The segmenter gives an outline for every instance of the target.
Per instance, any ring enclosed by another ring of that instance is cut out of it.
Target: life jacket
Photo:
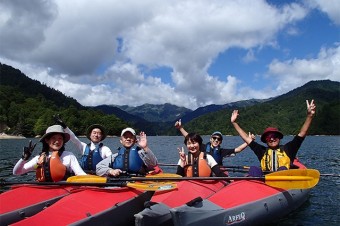
[[[61,159],[55,160],[51,158],[54,156],[52,156],[48,158],[46,157],[41,165],[38,166],[36,170],[36,177],[37,181],[42,182],[57,182],[62,180],[66,180],[70,175],[71,177],[71,173],[67,171],[67,167],[62,164]],[[60,157],[62,152],[58,152],[58,157]],[[56,163],[53,162],[56,161]]]
[[[193,160],[193,158],[192,154],[189,151],[188,156],[188,165],[184,167],[185,176],[190,177],[207,177],[211,176],[212,171],[211,170],[210,166],[209,166],[206,158],[206,154],[205,152],[201,152],[199,156],[198,161],[197,160]]]
[[[206,145],[206,149],[205,152],[209,154],[214,158],[218,165],[223,165],[223,159],[221,155],[220,148],[221,147],[212,147],[210,142],[209,141]]]
[[[96,169],[96,165],[103,159],[100,154],[100,149],[103,145],[103,143],[101,143],[98,145],[96,147],[92,152],[90,149],[91,142],[90,144],[87,144],[83,155],[82,156],[80,160],[80,164],[83,169],[87,171],[95,171]]]
[[[112,163],[110,167],[114,169],[119,169],[123,171],[125,171],[130,174],[145,174],[144,163],[140,156],[139,157],[138,151],[141,150],[139,147],[135,146],[129,149],[122,148],[118,148],[118,154]]]
[[[290,169],[291,160],[290,159],[286,153],[283,148],[283,146],[280,146],[278,149],[274,150],[267,148],[265,153],[261,160],[261,167],[263,171],[277,171],[279,167],[283,167],[284,166],[288,168],[286,169]],[[273,152],[275,152],[275,155],[273,155]],[[273,162],[273,158],[274,160],[274,165]]]

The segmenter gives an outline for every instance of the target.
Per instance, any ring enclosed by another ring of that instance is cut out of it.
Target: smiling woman
[[[248,145],[247,143],[244,143],[237,147],[238,148],[230,149],[222,148],[221,145],[223,140],[223,136],[221,132],[217,131],[216,131],[211,134],[210,138],[210,142],[209,142],[201,147],[207,153],[211,155],[218,164],[218,165],[222,166],[223,164],[223,158],[228,157],[235,156],[237,152],[238,153],[242,152]],[[183,127],[181,121],[181,119],[180,118],[177,122],[176,120],[175,126],[181,133],[185,138],[188,134],[188,133]],[[253,134],[249,133],[249,137],[254,140],[255,140],[255,136]]]
[[[86,175],[84,171],[81,168],[76,157],[72,152],[65,151],[65,144],[70,140],[70,135],[59,125],[54,125],[47,128],[46,132],[39,141],[43,144],[42,152],[29,161],[28,161],[35,147],[31,142],[30,142],[28,147],[24,147],[24,151],[22,157],[16,164],[14,167],[13,172],[14,175],[21,175],[31,171],[36,171],[36,178],[38,181],[51,182],[57,182],[62,180],[66,180],[71,174],[80,175]]]

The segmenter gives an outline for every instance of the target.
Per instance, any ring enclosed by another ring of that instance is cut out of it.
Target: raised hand
[[[53,117],[55,121],[55,123],[61,126],[65,129],[67,126],[60,117],[58,113],[57,115],[53,115]]]
[[[148,148],[147,147],[147,140],[145,132],[141,131],[143,132],[140,132],[138,142],[139,147],[143,148],[144,149]]]
[[[234,110],[232,113],[231,119],[231,123],[232,123],[236,122],[237,118],[239,114],[238,115],[238,110]]]
[[[31,141],[30,139],[29,144],[30,145],[23,147],[23,150],[22,159],[26,161],[29,159],[36,145],[36,142],[33,146],[32,143],[32,139]]]
[[[184,167],[186,164],[186,155],[183,147],[181,148],[177,148],[178,150],[181,162],[181,166]]]
[[[248,137],[252,139],[253,141],[257,139],[256,138],[255,135],[249,132],[248,135]]]
[[[314,103],[314,99],[312,99],[310,103],[308,102],[310,101],[306,100],[307,108],[307,115],[312,116],[314,116],[316,111],[316,105]]]
[[[179,129],[181,126],[181,120],[180,118],[177,122],[176,120],[175,127],[175,128]]]

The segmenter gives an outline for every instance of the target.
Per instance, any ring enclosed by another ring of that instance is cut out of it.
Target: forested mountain
[[[0,63],[0,132],[5,131],[10,134],[21,134],[25,136],[41,135],[49,125],[53,124],[53,114],[59,114],[71,129],[78,135],[84,134],[88,126],[95,123],[100,123],[107,127],[109,135],[119,135],[121,130],[127,126],[132,126],[138,131],[144,130],[149,135],[179,135],[174,126],[174,122],[180,117],[187,131],[195,131],[203,135],[218,130],[225,134],[236,134],[230,122],[231,111],[238,108],[240,114],[239,119],[240,125],[246,130],[260,135],[266,126],[277,126],[286,134],[296,134],[305,120],[306,114],[306,99],[314,99],[317,106],[317,114],[312,124],[309,134],[340,135],[340,83],[331,81],[312,81],[283,95],[265,100],[248,100],[222,105],[211,105],[192,110],[170,104],[158,105],[145,104],[137,107],[101,105],[93,108],[80,105],[77,101],[56,90],[29,78],[15,68]]]
[[[244,107],[248,107],[253,105],[267,101],[268,100],[262,100],[250,99],[252,100],[247,100],[235,102],[230,103],[222,105],[209,105],[202,107],[200,107],[193,111],[188,113],[181,117],[177,117],[177,118],[181,118],[182,123],[186,123],[189,122],[194,119],[205,114],[211,113],[219,111],[223,109],[232,109]]]
[[[20,71],[10,66],[0,63],[0,132],[4,131],[9,134],[19,135],[18,134],[30,137],[43,134],[48,126],[54,123],[53,114],[60,114],[63,119],[67,124],[77,135],[86,133],[86,129],[90,124],[99,123],[105,125],[110,135],[118,135],[122,129],[126,127],[128,124],[114,115],[108,115],[96,110],[81,106],[77,101],[72,98],[68,97],[56,90],[29,78]]]
[[[271,126],[278,127],[285,134],[297,134],[299,131],[306,117],[306,100],[314,99],[317,106],[317,113],[310,129],[309,134],[340,135],[340,83],[327,80],[322,81],[312,81],[283,95],[271,99],[271,100],[248,107],[238,107],[239,115],[238,122],[245,131],[249,131],[256,134],[261,134],[266,127]],[[209,134],[216,130],[220,131],[224,134],[237,135],[230,121],[231,114],[233,109],[224,109],[217,112],[205,114],[195,119],[184,125],[187,131],[195,131],[201,134]]]

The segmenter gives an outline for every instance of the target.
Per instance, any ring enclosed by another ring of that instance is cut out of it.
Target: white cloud
[[[269,66],[269,73],[272,80],[274,76],[275,78],[274,80],[279,82],[279,85],[277,87],[277,92],[281,93],[289,91],[294,87],[300,86],[311,80],[323,80],[327,79],[335,81],[340,81],[340,44],[338,44],[333,48],[322,48],[319,53],[315,58],[307,59],[293,59],[282,62],[275,59]]]
[[[338,0],[312,0],[310,1],[306,1],[310,6],[319,8],[322,12],[326,13],[331,20],[337,25],[340,25],[340,1]]]
[[[76,99],[83,105],[115,104],[120,105],[126,104],[134,106],[146,103],[156,104],[169,103],[194,109],[200,106],[214,103],[219,104],[251,98],[266,98],[285,90],[284,80],[279,77],[279,88],[270,91],[268,87],[262,91],[242,82],[237,74],[221,77],[210,75],[208,69],[217,57],[231,48],[240,48],[248,52],[244,60],[249,63],[257,59],[252,49],[261,49],[265,46],[277,47],[277,34],[282,31],[288,31],[287,35],[298,35],[298,30],[294,27],[295,23],[304,19],[309,11],[302,5],[294,3],[276,7],[263,0],[235,1],[213,0],[209,1],[199,0],[171,0],[167,1],[151,0],[136,1],[132,0],[89,1],[77,0],[68,1],[62,0],[33,0],[26,4],[19,0],[2,0],[0,4],[0,61],[22,70],[28,76],[47,84]],[[275,75],[283,74],[277,68],[285,68],[296,64],[296,59],[288,62],[272,62],[269,72]],[[171,68],[171,74],[162,76],[172,82],[167,82],[156,76],[146,72],[159,67]],[[322,10],[328,7],[320,3]],[[262,77],[255,72],[257,79]]]

